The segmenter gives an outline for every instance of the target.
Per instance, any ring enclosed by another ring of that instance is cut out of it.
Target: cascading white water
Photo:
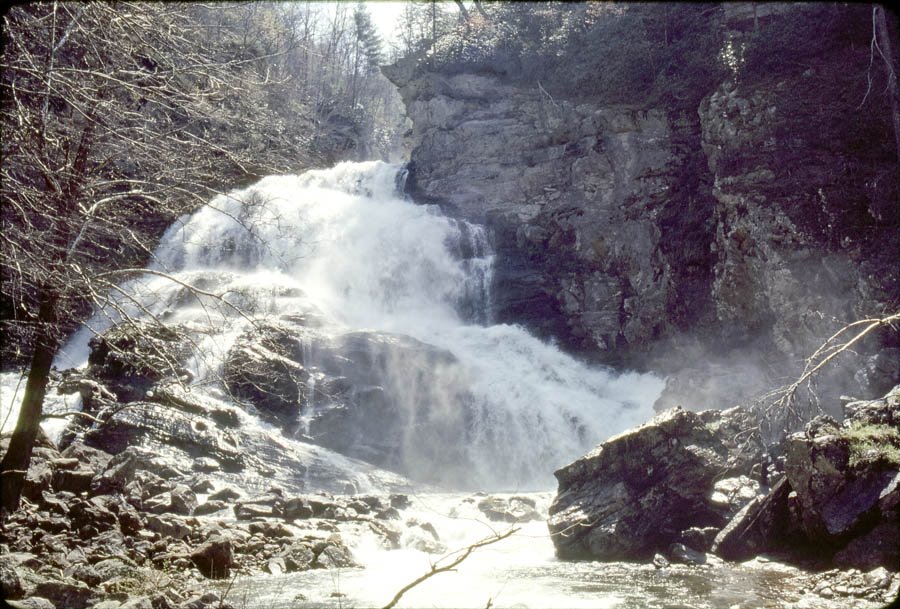
[[[401,198],[396,187],[397,167],[378,162],[348,163],[295,176],[268,177],[253,186],[218,197],[192,215],[181,219],[168,230],[156,251],[151,269],[224,297],[250,317],[314,316],[320,332],[336,334],[362,329],[406,335],[452,353],[458,363],[450,369],[436,368],[425,381],[411,372],[410,361],[399,362],[389,373],[394,392],[409,387],[408,421],[407,443],[415,447],[420,415],[426,409],[430,422],[449,426],[449,438],[466,457],[465,463],[447,463],[430,437],[407,454],[407,469],[419,479],[441,482],[467,480],[466,486],[513,489],[550,487],[553,469],[579,456],[606,437],[649,418],[662,381],[650,375],[620,374],[584,365],[513,325],[478,325],[490,320],[489,289],[492,255],[482,228],[444,217],[435,206],[419,206]],[[246,326],[246,318],[215,300],[189,291],[162,274],[146,274],[123,287],[138,298],[121,306],[137,316],[149,312],[168,322],[197,328],[198,351],[192,364],[196,384],[213,386],[227,351]],[[452,467],[464,467],[466,471],[443,475]],[[75,340],[68,349],[82,353]]]

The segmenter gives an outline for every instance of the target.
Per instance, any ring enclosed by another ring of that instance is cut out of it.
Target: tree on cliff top
[[[257,160],[256,147],[278,147],[285,134],[272,130],[261,94],[268,75],[266,56],[235,54],[240,32],[228,31],[220,35],[199,17],[202,8],[186,4],[51,3],[15,6],[3,17],[2,106],[3,155],[0,164],[2,212],[2,316],[7,338],[14,334],[21,355],[31,361],[18,423],[1,463],[3,510],[16,509],[36,436],[52,362],[66,329],[66,318],[77,318],[108,286],[95,270],[148,259],[157,236],[178,215],[206,201],[211,193],[233,179],[249,180],[274,168]],[[287,142],[301,167],[314,158],[299,144]]]

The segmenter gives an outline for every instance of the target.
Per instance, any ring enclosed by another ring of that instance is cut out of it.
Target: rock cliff
[[[866,89],[857,76],[866,72],[867,53],[837,45],[834,52],[807,65],[761,76],[737,74],[703,96],[698,108],[658,103],[610,104],[555,83],[507,78],[501,70],[486,69],[484,60],[467,70],[464,63],[445,69],[408,57],[383,70],[398,87],[413,125],[408,193],[416,200],[440,204],[444,209],[491,227],[496,247],[494,314],[497,321],[520,323],[570,350],[609,363],[655,367],[671,374],[672,385],[661,406],[720,407],[738,402],[788,369],[784,363],[800,361],[844,322],[897,309],[900,293],[896,260],[900,258],[900,184],[890,130],[886,101],[862,114],[847,90]],[[873,397],[900,380],[894,369],[854,383],[842,378],[843,391]],[[880,337],[882,347],[899,342],[895,334]]]

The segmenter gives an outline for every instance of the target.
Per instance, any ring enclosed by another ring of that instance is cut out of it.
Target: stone
[[[543,519],[541,515],[535,508],[535,501],[528,497],[502,497],[492,496],[478,502],[478,508],[489,520],[503,522],[520,523]]]
[[[6,602],[10,609],[57,609],[57,606],[50,600],[42,597],[33,596],[19,600],[9,600]]]
[[[173,515],[164,514],[162,515],[148,515],[146,518],[146,528],[166,538],[178,539],[182,539],[188,536],[191,532],[191,527],[186,524],[183,519]]]
[[[230,540],[221,536],[212,536],[190,554],[190,558],[205,577],[215,579],[224,579],[229,577],[231,569],[234,565],[234,550]]]
[[[736,477],[728,478],[716,481],[709,501],[724,518],[728,519],[732,517],[751,501],[764,494],[761,489],[760,483],[744,475]]]
[[[224,501],[218,500],[207,500],[207,501],[197,506],[193,511],[193,515],[198,516],[212,514],[228,508],[229,504]]]
[[[86,584],[91,587],[95,587],[104,580],[101,575],[95,568],[88,564],[78,564],[73,567],[68,575]]]
[[[694,550],[700,552],[706,552],[710,550],[716,536],[720,529],[716,527],[690,527],[680,532],[676,540],[677,543],[681,543]]]
[[[220,464],[215,459],[208,457],[198,457],[191,463],[191,468],[195,471],[207,473],[214,472],[220,469]]]
[[[82,583],[70,583],[55,581],[45,581],[37,584],[32,591],[32,595],[47,599],[52,602],[55,607],[70,609],[85,609],[91,605],[95,595],[95,591]]]
[[[715,479],[727,471],[728,450],[714,435],[698,414],[680,409],[674,409],[656,416],[646,424],[609,439],[589,454],[556,472],[559,489],[551,507],[548,524],[559,558],[590,558],[606,560],[649,559],[656,553],[668,549],[684,528],[723,525],[722,517],[708,503]]]
[[[283,509],[283,516],[286,520],[307,519],[312,517],[316,514],[308,499],[301,497],[294,497],[285,501]]]
[[[671,561],[677,563],[691,565],[701,565],[707,563],[707,557],[705,553],[699,552],[681,543],[675,543],[668,549],[668,556]]]
[[[281,557],[276,557],[268,560],[266,564],[266,568],[268,572],[274,575],[280,575],[286,572],[287,568],[284,559]]]
[[[236,500],[242,496],[242,493],[233,487],[227,486],[209,495],[208,500],[219,500],[227,502]]]
[[[4,599],[20,599],[24,594],[24,587],[15,566],[6,561],[0,562],[0,589]]]
[[[755,498],[745,505],[716,536],[711,548],[712,552],[724,559],[737,561],[745,560],[764,552],[781,549],[793,540],[798,542],[798,535],[792,532],[788,505],[791,488],[787,479],[783,478],[776,484],[767,496]]]
[[[326,545],[317,552],[313,566],[319,568],[342,568],[359,566],[352,560],[352,555],[349,549],[337,535],[330,536]]]
[[[92,480],[95,474],[94,470],[86,469],[56,469],[53,473],[51,483],[55,491],[63,491],[72,492],[77,494],[90,490]]]
[[[198,501],[194,491],[184,485],[177,485],[171,492],[171,504],[170,511],[177,514],[190,515],[198,505]]]
[[[259,534],[268,538],[276,538],[293,537],[294,533],[290,528],[279,522],[268,522],[264,521],[250,523],[248,529],[250,533]]]
[[[140,573],[134,562],[129,559],[120,556],[116,558],[109,558],[99,561],[92,566],[100,576],[102,581],[107,581],[116,578],[134,578],[138,577]]]
[[[286,572],[290,573],[307,570],[312,567],[316,557],[313,551],[307,544],[298,542],[292,544],[285,548],[279,556],[284,561]]]

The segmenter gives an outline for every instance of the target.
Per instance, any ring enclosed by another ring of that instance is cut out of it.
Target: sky
[[[378,29],[383,40],[388,41],[393,35],[394,28],[399,21],[405,5],[405,0],[370,0],[365,3],[372,17],[373,23]]]

